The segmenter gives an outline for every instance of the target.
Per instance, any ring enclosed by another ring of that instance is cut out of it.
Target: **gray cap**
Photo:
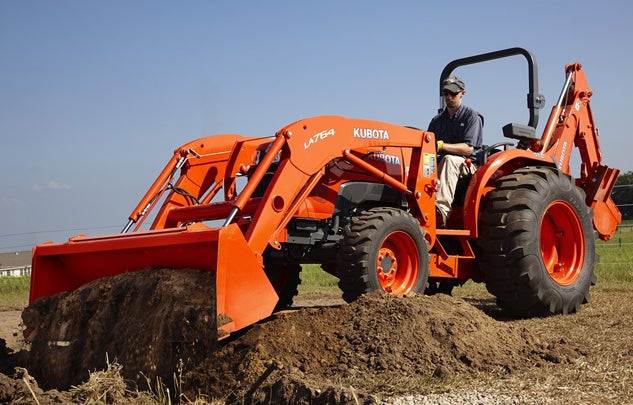
[[[457,93],[466,89],[463,81],[460,77],[454,76],[453,76],[446,79],[442,82],[442,90],[448,90],[454,93]]]

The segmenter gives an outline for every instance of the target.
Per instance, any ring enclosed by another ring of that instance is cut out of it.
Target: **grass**
[[[609,282],[633,282],[633,221],[627,221],[620,225],[613,238],[608,242],[598,241],[596,245],[596,252],[599,256],[599,262],[596,267],[596,273],[600,281]]]
[[[28,304],[28,298],[30,286],[30,276],[21,276],[19,277],[0,277],[0,310],[23,310]]]
[[[298,288],[299,294],[314,294],[327,293],[338,289],[337,285],[338,279],[325,271],[319,265],[313,264],[309,264],[305,265],[302,265],[301,279],[301,283]]]

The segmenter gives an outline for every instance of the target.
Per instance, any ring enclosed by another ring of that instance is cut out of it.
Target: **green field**
[[[596,252],[599,257],[599,261],[596,267],[596,272],[599,282],[633,282],[633,221],[626,221],[619,226],[613,238],[609,242],[597,241],[596,248]]]

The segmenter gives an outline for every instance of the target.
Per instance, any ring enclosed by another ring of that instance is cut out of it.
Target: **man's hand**
[[[440,140],[437,140],[436,143],[436,148],[437,152],[439,152],[443,150],[444,146],[444,141]]]

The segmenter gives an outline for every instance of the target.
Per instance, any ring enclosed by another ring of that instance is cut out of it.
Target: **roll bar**
[[[529,92],[527,95],[527,105],[530,117],[527,125],[535,129],[538,123],[538,110],[544,107],[545,103],[545,97],[538,93],[538,81],[537,64],[534,56],[528,50],[518,47],[510,48],[453,60],[446,65],[441,74],[439,83],[440,105],[438,112],[444,111],[445,105],[442,95],[442,82],[449,77],[453,71],[458,67],[517,55],[522,55],[526,58],[528,65],[528,78]]]

